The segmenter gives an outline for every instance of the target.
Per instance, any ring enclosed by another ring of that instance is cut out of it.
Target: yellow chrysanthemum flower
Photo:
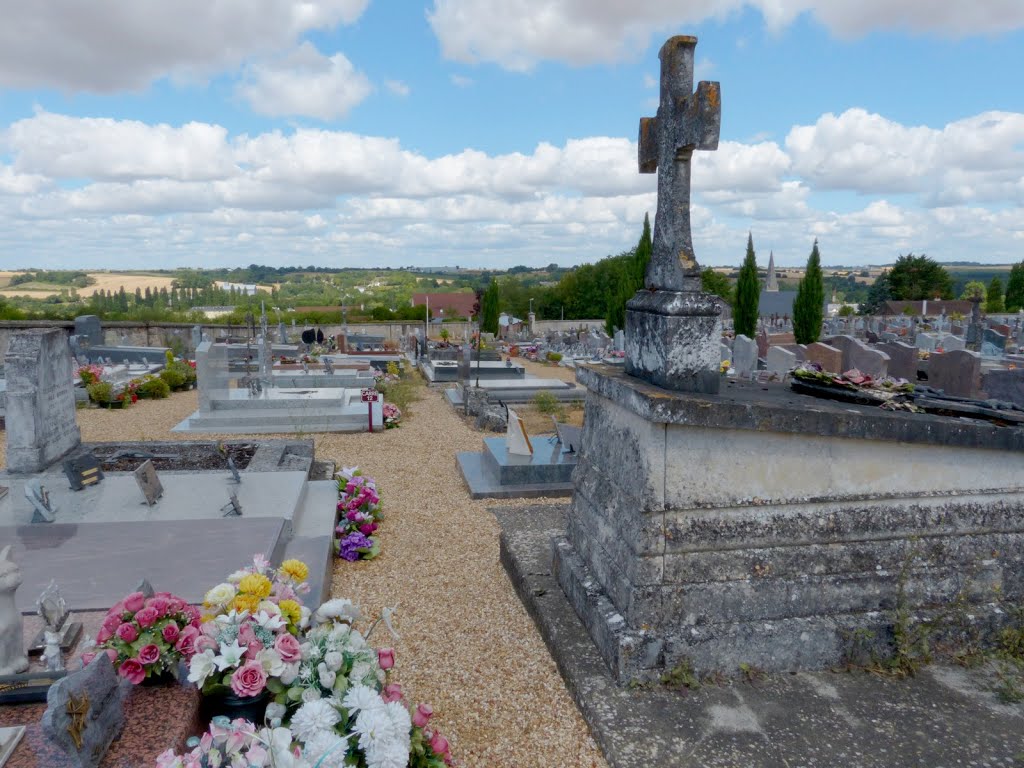
[[[237,612],[247,611],[252,614],[257,611],[259,603],[259,599],[256,595],[240,594],[233,601],[232,606]]]
[[[290,559],[283,562],[280,567],[281,572],[287,575],[298,582],[304,582],[308,576],[309,570],[307,565],[301,561],[296,559]]]
[[[301,607],[299,603],[293,600],[280,600],[278,605],[282,613],[287,619],[290,625],[297,625],[301,619]]]
[[[249,574],[242,578],[238,585],[239,591],[248,595],[258,598],[256,602],[260,599],[270,596],[272,587],[272,583],[267,577],[261,574]]]

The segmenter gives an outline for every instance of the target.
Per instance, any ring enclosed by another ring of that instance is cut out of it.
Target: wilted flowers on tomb
[[[200,614],[195,607],[186,604],[184,600],[168,592],[159,592],[148,598],[141,592],[133,592],[117,603],[107,612],[96,638],[96,649],[82,654],[82,662],[88,665],[98,653],[106,652],[122,677],[137,685],[147,678],[169,674],[176,677],[179,661],[190,659],[194,652],[194,641],[199,636]]]
[[[346,468],[337,474],[339,497],[337,508],[336,547],[338,556],[346,560],[371,559],[379,553],[378,540],[374,535],[382,518],[382,509],[374,480],[366,476],[357,468]]]

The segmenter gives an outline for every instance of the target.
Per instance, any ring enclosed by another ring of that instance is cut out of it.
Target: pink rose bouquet
[[[402,415],[401,410],[394,404],[385,402],[382,409],[385,429],[399,428]]]
[[[200,612],[184,600],[167,592],[159,592],[148,598],[142,592],[132,592],[107,612],[96,638],[96,648],[82,655],[83,664],[88,664],[99,652],[107,653],[120,675],[136,685],[148,678],[158,677],[166,673],[177,677],[179,661],[187,661],[195,653],[192,639],[199,635]]]
[[[382,508],[374,480],[362,474],[358,468],[347,468],[338,473],[339,502],[337,506],[338,516],[335,545],[338,556],[346,560],[372,559],[379,554],[379,543],[375,534],[383,517]]]

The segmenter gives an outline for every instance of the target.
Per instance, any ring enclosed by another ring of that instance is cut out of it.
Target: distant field
[[[117,292],[122,285],[127,293],[134,293],[137,287],[144,293],[147,287],[152,291],[164,288],[170,289],[174,279],[170,276],[139,273],[127,273],[91,272],[87,273],[96,281],[93,285],[78,290],[79,295],[87,297],[99,290]],[[21,273],[12,271],[0,271],[0,297],[26,296],[33,298],[40,298],[59,292],[68,286],[31,282],[11,288],[7,287],[12,277]]]

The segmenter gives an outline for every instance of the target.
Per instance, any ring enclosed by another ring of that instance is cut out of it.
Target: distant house
[[[475,293],[469,292],[453,292],[451,293],[414,293],[412,299],[412,307],[423,306],[429,302],[431,312],[435,317],[440,316],[443,309],[444,318],[454,316],[468,318],[475,313],[474,309],[477,301]]]
[[[955,313],[968,318],[972,313],[973,303],[967,300],[943,300],[935,299],[920,301],[898,301],[892,300],[884,302],[879,312],[882,315],[899,315],[908,314],[908,308],[914,316],[936,316],[943,315],[950,316]]]

